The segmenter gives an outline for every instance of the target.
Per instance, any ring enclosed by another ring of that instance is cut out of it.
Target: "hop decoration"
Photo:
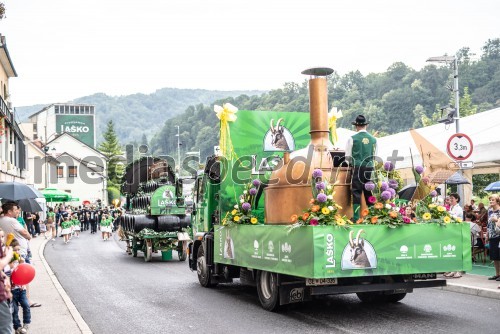
[[[339,209],[343,209],[334,201],[333,197],[335,193],[334,188],[334,184],[330,184],[325,180],[323,180],[323,173],[320,169],[316,169],[312,172],[311,187],[313,196],[310,201],[310,208],[306,210],[301,214],[295,214],[290,217],[291,222],[294,223],[291,228],[307,225],[314,226],[322,225],[345,226],[353,224],[347,217],[339,213]]]
[[[256,179],[250,183],[246,185],[242,195],[239,198],[239,203],[235,204],[233,210],[227,212],[225,217],[222,221],[223,226],[230,226],[234,224],[248,224],[255,225],[259,223],[258,218],[252,214],[252,204],[254,203],[255,197],[257,194],[257,189],[260,185],[260,180]]]

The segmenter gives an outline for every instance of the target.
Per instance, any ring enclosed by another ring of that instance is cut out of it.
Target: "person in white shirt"
[[[453,193],[449,195],[450,201],[450,207],[449,211],[451,216],[454,218],[464,219],[463,214],[463,209],[459,206],[460,197],[457,193]]]

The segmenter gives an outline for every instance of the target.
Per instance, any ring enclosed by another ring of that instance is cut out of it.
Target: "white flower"
[[[244,199],[240,199],[240,203],[244,203]]]
[[[328,188],[326,189],[331,191],[333,188],[333,186],[332,185],[328,185],[327,187]]]
[[[328,206],[328,209],[331,211],[335,210],[334,209],[334,207],[332,206]]]
[[[330,194],[331,195],[327,195],[327,199],[329,200],[333,200],[333,196]]]
[[[393,208],[392,207],[390,204],[385,204],[385,208],[389,210]]]
[[[247,190],[244,190],[243,193],[244,194],[246,195],[248,193]]]
[[[240,207],[237,205],[238,204],[234,205],[234,209],[238,209]]]

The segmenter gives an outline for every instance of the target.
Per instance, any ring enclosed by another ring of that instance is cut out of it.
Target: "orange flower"
[[[364,219],[363,221],[363,218],[359,218],[356,222],[356,224],[360,224],[363,223]]]
[[[314,204],[315,200],[313,197],[310,201],[310,204]]]
[[[383,209],[384,205],[383,203],[379,202],[378,202],[374,205],[375,209]]]
[[[368,209],[363,209],[361,213],[362,218],[363,217],[366,217],[368,215],[369,211]]]
[[[308,216],[309,218],[309,212],[308,214],[307,212],[303,214],[302,217],[303,220],[307,220]]]
[[[390,217],[394,219],[397,218],[398,214],[396,211],[391,211],[389,214]]]
[[[299,215],[295,214],[291,216],[291,222],[296,222],[298,218],[298,216]]]
[[[371,223],[374,224],[376,224],[378,220],[378,216],[373,216],[371,219]]]
[[[311,211],[314,212],[318,212],[320,208],[320,206],[318,205],[314,205],[311,207]]]

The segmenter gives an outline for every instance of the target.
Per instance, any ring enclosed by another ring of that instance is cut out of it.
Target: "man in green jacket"
[[[358,115],[355,121],[351,123],[356,127],[357,133],[352,136],[348,140],[345,152],[346,159],[353,168],[352,173],[352,182],[351,186],[353,198],[353,208],[354,212],[353,219],[355,223],[359,219],[362,193],[364,193],[365,201],[369,206],[368,197],[372,195],[371,191],[366,190],[364,186],[371,178],[374,167],[374,159],[377,149],[377,140],[370,134],[366,130],[367,126],[369,123],[363,115]]]

